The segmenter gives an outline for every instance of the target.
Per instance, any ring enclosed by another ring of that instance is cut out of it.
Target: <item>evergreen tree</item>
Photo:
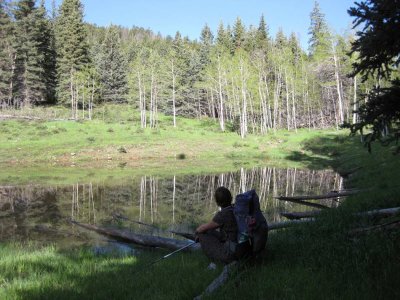
[[[12,69],[14,57],[14,51],[12,47],[12,25],[10,17],[7,11],[7,4],[5,0],[0,0],[0,106],[7,106],[11,105],[11,99]]]
[[[218,28],[216,42],[217,40],[217,45],[220,49],[224,49],[230,51],[231,51],[232,47],[232,45],[230,35],[230,31],[229,29],[225,29],[223,24],[221,21]]]
[[[41,0],[41,4],[36,13],[36,19],[37,25],[39,29],[39,50],[44,56],[44,60],[42,66],[44,70],[44,75],[43,73],[46,89],[46,100],[51,102],[55,102],[56,75],[56,51],[55,47],[54,26],[54,19],[48,20],[47,13],[45,7],[44,0]]]
[[[262,15],[260,19],[259,25],[257,31],[256,39],[256,43],[258,48],[264,48],[269,39],[268,28],[268,27],[266,24],[264,17],[264,15]]]
[[[210,53],[213,45],[214,37],[212,32],[208,25],[206,24],[202,30],[201,32],[200,39],[201,44],[200,51],[200,58],[202,66],[203,70],[210,61]]]
[[[57,64],[57,87],[56,89],[58,101],[62,103],[66,103],[69,101],[73,101],[73,94],[72,90],[74,82],[74,77],[78,71],[84,68],[89,61],[88,52],[87,34],[83,18],[83,6],[80,0],[64,0],[61,5],[59,10],[59,14],[56,21],[56,28],[55,32],[56,40]]]
[[[385,80],[390,82],[385,86],[378,84],[368,95],[368,101],[361,104],[358,110],[359,118],[359,122],[351,126],[347,125],[351,128],[353,133],[359,131],[362,133],[364,128],[372,128],[372,132],[366,135],[366,141],[370,149],[372,141],[380,140],[385,143],[389,143],[393,141],[398,141],[400,134],[400,79],[398,73],[400,61],[400,45],[398,36],[400,31],[400,6],[399,1],[387,0],[367,0],[358,3],[349,10],[349,14],[355,18],[354,23],[354,28],[362,24],[363,31],[356,32],[358,38],[352,45],[352,52],[357,53],[359,57],[358,61],[354,65],[354,74],[362,74],[364,82],[371,76],[376,82],[381,83]],[[400,152],[399,146],[396,153]]]
[[[35,6],[35,0],[20,0],[14,7],[13,12],[15,19],[15,31],[14,46],[16,53],[15,69],[13,81],[13,100],[15,105],[20,106],[29,105],[46,101],[47,97],[46,86],[46,71],[44,67],[45,57],[45,52],[42,46],[44,42],[41,30],[44,28],[40,25],[45,22],[44,17]]]
[[[291,51],[291,55],[293,63],[296,65],[299,63],[301,56],[302,51],[298,40],[296,34],[292,32],[289,38],[288,45]]]
[[[278,49],[282,49],[286,46],[288,42],[286,37],[281,27],[280,27],[276,35],[275,41],[275,45]]]
[[[311,56],[322,58],[326,57],[330,51],[331,48],[330,35],[329,29],[325,19],[325,15],[321,12],[319,4],[316,0],[313,9],[310,15],[311,23],[309,30],[310,37],[309,42],[309,52]]]
[[[213,44],[214,37],[212,32],[210,28],[206,23],[201,32],[200,39],[201,43],[209,47]]]
[[[233,43],[235,50],[241,48],[243,45],[245,41],[246,30],[242,23],[241,19],[238,17],[237,17],[233,30],[233,34],[232,39],[233,37]]]
[[[105,38],[100,48],[100,52],[96,64],[100,78],[101,90],[101,94],[103,101],[108,102],[120,103],[126,101],[127,87],[127,73],[126,75],[127,65],[126,60],[122,54],[120,37],[119,36],[119,29],[115,26],[110,26],[106,32]]]

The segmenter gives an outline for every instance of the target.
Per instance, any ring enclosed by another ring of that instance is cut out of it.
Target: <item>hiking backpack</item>
[[[255,190],[251,190],[242,194],[238,194],[236,197],[235,203],[233,211],[238,227],[238,233],[237,240],[239,245],[246,242],[250,242],[251,249],[253,254],[257,254],[265,248],[268,235],[268,227],[267,222],[261,211],[260,206],[259,198]]]

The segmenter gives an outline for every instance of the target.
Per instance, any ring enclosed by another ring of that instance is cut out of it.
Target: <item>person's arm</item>
[[[203,233],[209,230],[215,229],[221,226],[217,223],[213,221],[208,222],[210,223],[206,223],[201,225],[196,229],[196,233]]]

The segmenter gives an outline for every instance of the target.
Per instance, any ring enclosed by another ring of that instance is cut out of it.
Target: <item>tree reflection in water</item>
[[[234,195],[255,188],[260,197],[261,207],[269,222],[281,221],[280,211],[303,211],[311,209],[301,205],[275,199],[276,196],[311,195],[323,194],[333,190],[340,190],[342,186],[342,177],[330,170],[317,171],[312,170],[265,168],[241,169],[239,171],[220,174],[179,176],[171,174],[170,178],[162,178],[155,176],[147,176],[128,178],[118,185],[110,185],[106,182],[100,183],[77,183],[71,186],[4,186],[0,188],[0,240],[21,240],[30,239],[56,242],[76,236],[83,236],[75,231],[68,222],[70,218],[83,222],[94,224],[104,224],[117,223],[111,217],[117,214],[126,216],[131,220],[155,225],[165,231],[172,229],[186,231],[192,230],[195,225],[209,219],[218,210],[212,195],[218,186],[226,186]],[[117,225],[129,226],[133,230],[149,234],[163,234],[160,230],[155,232],[155,228],[129,222]],[[318,203],[333,207],[340,205],[336,199],[319,200]]]

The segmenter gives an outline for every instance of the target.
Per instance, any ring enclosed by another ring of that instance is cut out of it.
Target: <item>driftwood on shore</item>
[[[349,232],[349,235],[356,235],[364,233],[368,233],[372,231],[380,231],[398,229],[400,228],[400,221],[398,220],[396,221],[385,223],[363,228],[358,228],[354,229]]]
[[[400,207],[396,207],[394,208],[390,208],[373,210],[365,212],[356,213],[357,216],[361,216],[380,217],[388,217],[392,216],[396,214],[400,214]]]
[[[327,194],[323,195],[313,195],[295,196],[289,197],[283,196],[275,197],[276,199],[281,200],[288,201],[295,200],[299,201],[306,200],[313,200],[330,199],[334,198],[343,197],[351,195],[353,195],[359,192],[358,190],[347,190],[349,191],[336,192],[338,191],[333,191]]]
[[[380,218],[392,216],[398,213],[400,213],[400,207],[396,207],[394,208],[390,208],[384,209],[374,210],[363,212],[356,213],[355,215],[360,216],[380,217]],[[322,212],[320,211],[307,211],[303,212],[285,212],[281,213],[281,215],[291,220],[295,219],[312,218],[317,216]]]
[[[31,116],[27,116],[9,115],[0,115],[0,120],[5,119],[13,119],[32,120],[36,120],[55,121],[77,121],[76,119],[72,118],[64,119],[52,118],[44,118]]]
[[[174,250],[181,248],[191,243],[190,241],[179,240],[175,239],[156,236],[144,235],[132,233],[131,231],[120,229],[107,228],[101,227],[94,225],[72,221],[70,222],[81,227],[98,233],[115,239],[136,244],[143,246],[152,247],[159,247]],[[199,245],[194,245],[186,250],[191,251],[200,250]]]
[[[215,279],[209,284],[202,294],[194,298],[194,300],[200,300],[205,296],[209,295],[225,283],[229,278],[229,277],[236,268],[235,267],[238,263],[235,261],[225,266],[224,267],[222,273]]]
[[[322,209],[330,208],[328,206],[317,203],[310,202],[301,200],[291,199],[291,197],[278,197],[277,199],[279,200],[291,202],[304,205],[306,206]]]
[[[72,223],[84,228],[112,238],[117,240],[137,244],[142,246],[167,248],[168,249],[175,250],[190,244],[194,237],[194,233],[170,232],[179,236],[185,237],[188,240],[181,240],[157,236],[137,234],[125,229],[120,229],[99,227],[99,226],[71,221]],[[269,231],[285,228],[301,224],[309,223],[315,221],[315,219],[307,215],[308,219],[298,220],[293,220],[281,222],[269,223],[268,226]],[[383,217],[392,216],[400,213],[400,207],[392,208],[356,213],[355,215],[360,216]],[[193,251],[199,250],[200,248],[199,244],[192,246],[187,249]],[[303,212],[306,213],[313,213],[311,212]],[[397,228],[397,225],[393,225]]]
[[[141,221],[133,220],[131,220],[127,217],[120,214],[113,214],[113,216],[111,216],[115,219],[118,219],[132,223],[134,223],[140,225],[146,226],[155,229],[159,230],[158,229],[157,227],[151,224],[146,223]]]
[[[294,225],[309,223],[315,221],[314,219],[309,219],[307,220],[297,220],[287,221],[272,223],[268,224],[268,229],[269,231],[274,230],[290,227]]]
[[[157,236],[137,234],[125,229],[120,229],[100,227],[95,225],[88,224],[75,221],[70,222],[81,227],[98,233],[115,239],[121,241],[137,244],[142,246],[155,247],[165,248],[175,250],[185,246],[192,242],[190,240],[194,240],[194,233],[186,233],[171,231],[171,233],[184,237],[188,239],[187,241]],[[268,226],[269,231],[273,230],[280,229],[303,223],[311,222],[314,220],[294,220],[292,221],[278,222],[274,223],[270,223]],[[199,250],[200,246],[199,245],[195,245],[189,248],[190,251],[194,251]]]
[[[296,220],[306,218],[312,218],[320,214],[322,212],[321,211],[314,211],[296,212],[283,212],[279,214],[291,220]]]

